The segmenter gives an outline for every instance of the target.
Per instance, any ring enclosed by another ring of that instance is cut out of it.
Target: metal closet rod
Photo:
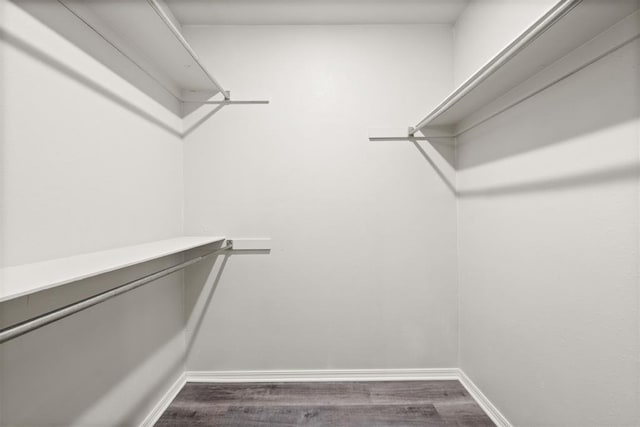
[[[224,252],[229,251],[233,249],[233,242],[228,240],[226,245],[222,247],[208,252],[189,260],[142,277],[133,281],[125,283],[114,288],[79,301],[38,316],[2,329],[0,329],[0,344],[62,319],[123,294],[129,292],[149,283],[183,269],[196,263],[210,256]]]

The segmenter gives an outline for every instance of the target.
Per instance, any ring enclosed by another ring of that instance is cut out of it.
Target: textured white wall
[[[187,233],[223,232],[230,237],[273,237],[273,252],[269,255],[233,256],[227,261],[213,296],[209,293],[216,270],[204,289],[199,273],[187,279],[187,302],[205,314],[199,325],[191,320],[190,329],[198,328],[191,345],[187,368],[197,370],[452,367],[457,363],[457,292],[455,276],[455,196],[415,146],[408,142],[370,143],[366,134],[369,127],[406,127],[452,89],[451,33],[450,26],[379,26],[305,26],[185,27],[186,36],[216,76],[240,98],[268,98],[273,102],[266,106],[235,106],[223,108],[194,130],[185,139],[185,211]]]
[[[2,228],[3,264],[15,265],[164,238],[182,234],[182,143],[174,132],[180,127],[167,112],[118,77],[10,3],[3,1],[0,38],[1,57],[2,147]],[[151,287],[131,293],[0,346],[0,425],[135,425],[183,368],[184,346],[181,276],[177,275],[157,282]],[[176,259],[166,259],[0,305],[0,324],[6,325],[28,314],[36,314],[90,294],[92,289],[105,289],[121,280],[129,280]],[[164,128],[133,111],[146,111],[168,128]]]
[[[552,7],[559,0],[471,0],[454,25],[454,82],[457,87],[518,36],[528,27]]]
[[[638,257],[640,106],[640,44],[636,41],[518,106],[463,135],[458,142],[460,335],[461,367],[515,426],[567,426],[640,425],[638,356],[640,352],[639,336]]]

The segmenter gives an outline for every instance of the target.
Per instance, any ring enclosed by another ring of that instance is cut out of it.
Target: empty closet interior
[[[640,426],[640,0],[210,0],[0,0],[0,263],[0,426],[152,426],[182,389],[203,383],[452,380],[499,426]]]

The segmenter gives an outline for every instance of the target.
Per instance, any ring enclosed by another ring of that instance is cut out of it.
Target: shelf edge
[[[225,237],[211,236],[182,236],[172,239],[165,239],[158,241],[94,252],[68,257],[14,266],[6,267],[0,270],[0,277],[3,283],[0,286],[0,303],[2,303],[50,289],[87,279],[165,257],[181,253],[204,246],[221,242],[225,240]],[[111,265],[92,272],[87,271],[74,275],[72,274],[65,278],[54,280],[29,288],[7,294],[5,294],[6,281],[6,276],[11,274],[13,270],[30,266],[35,267],[52,268],[54,262],[58,261],[63,262],[67,262],[84,257],[97,256],[101,254],[113,253],[119,250],[124,250],[182,238],[189,238],[189,237],[206,239],[206,241],[188,245],[175,250],[167,250],[150,256],[139,258],[116,265]]]
[[[422,120],[414,127],[417,130],[423,129],[431,122],[461,100],[470,92],[476,88],[520,52],[550,28],[575,7],[584,0],[563,0],[559,2],[519,36],[450,94]]]

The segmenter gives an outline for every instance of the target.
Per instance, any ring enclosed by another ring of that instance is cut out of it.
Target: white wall
[[[2,225],[3,265],[15,265],[153,240],[182,234],[182,142],[177,135],[181,124],[150,99],[10,3],[3,1],[0,38],[2,97]],[[185,347],[184,343],[181,276],[177,275],[4,344],[0,345],[0,425],[135,425],[183,369]],[[93,289],[104,289],[176,261],[165,259],[0,305],[0,323],[4,326],[90,294]]]
[[[211,296],[210,290],[219,264],[203,289],[202,270],[187,279],[187,301],[197,314],[206,310],[200,325],[191,320],[190,329],[198,328],[192,343],[187,366],[192,370],[453,367],[457,360],[457,293],[455,273],[455,201],[453,193],[416,147],[408,142],[372,143],[367,140],[368,127],[406,127],[452,89],[451,31],[449,26],[253,26],[185,27],[185,34],[211,71],[240,99],[270,98],[271,105],[225,107],[195,129],[185,139],[185,215],[187,233],[224,233],[230,237],[273,237],[272,254],[230,257]],[[443,159],[441,168],[452,170]]]
[[[457,87],[477,71],[495,55],[509,44],[527,28],[559,1],[557,0],[470,0],[469,4],[462,13],[454,25],[454,82]]]
[[[458,141],[459,257],[461,367],[515,426],[567,426],[640,425],[638,356],[640,352],[638,281],[639,204],[640,84],[640,44],[636,41],[527,101],[461,136]]]

